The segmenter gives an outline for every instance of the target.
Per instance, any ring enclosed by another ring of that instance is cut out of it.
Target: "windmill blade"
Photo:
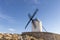
[[[25,27],[25,29],[26,29],[31,20],[32,19],[30,19]]]
[[[25,30],[32,19],[31,17],[32,17],[29,13],[28,16],[30,19],[27,24],[25,28]]]
[[[44,27],[44,26],[41,27],[47,32],[45,28]]]
[[[35,29],[36,27],[36,26],[33,19],[31,19],[34,26]],[[28,17],[31,18],[31,16],[32,15],[28,14]]]
[[[32,17],[30,13],[29,12],[28,16],[30,19]]]
[[[25,27],[25,29],[26,29],[28,25],[33,18],[36,14],[38,10],[37,8],[34,13],[31,17],[30,19]]]

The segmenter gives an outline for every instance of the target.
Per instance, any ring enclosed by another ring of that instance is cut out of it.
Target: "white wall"
[[[41,21],[37,21],[35,20],[34,22],[36,26],[36,28],[34,28],[33,22],[32,25],[32,32],[42,32],[42,22]]]

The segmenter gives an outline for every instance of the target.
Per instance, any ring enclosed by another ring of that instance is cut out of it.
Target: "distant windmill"
[[[42,26],[42,22],[37,19],[38,18],[33,19],[36,14],[38,11],[38,9],[36,9],[32,16],[29,14],[28,15],[28,16],[30,19],[25,27],[25,30],[31,21],[32,21],[32,32],[42,32],[42,28],[47,32],[45,28]]]

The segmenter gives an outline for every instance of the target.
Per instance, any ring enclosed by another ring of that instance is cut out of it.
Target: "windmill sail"
[[[28,25],[33,18],[36,14],[38,10],[39,9],[36,9],[32,16],[25,27],[25,29],[26,29]]]
[[[34,19],[31,20],[33,25],[34,25],[34,28],[36,28],[36,26],[34,22]],[[29,14],[28,13],[28,17],[31,18],[31,15]]]

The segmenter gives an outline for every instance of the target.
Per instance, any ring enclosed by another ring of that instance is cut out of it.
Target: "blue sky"
[[[0,32],[7,33],[17,33],[28,32],[29,31],[30,33],[31,29],[31,22],[25,31],[26,22],[27,23],[29,19],[27,15],[28,15],[29,12],[31,15],[32,15],[36,8],[40,9],[39,10],[36,16],[34,17],[36,17],[40,20],[42,21],[43,25],[48,32],[59,33],[60,33],[59,29],[60,31],[60,0],[0,0]]]

